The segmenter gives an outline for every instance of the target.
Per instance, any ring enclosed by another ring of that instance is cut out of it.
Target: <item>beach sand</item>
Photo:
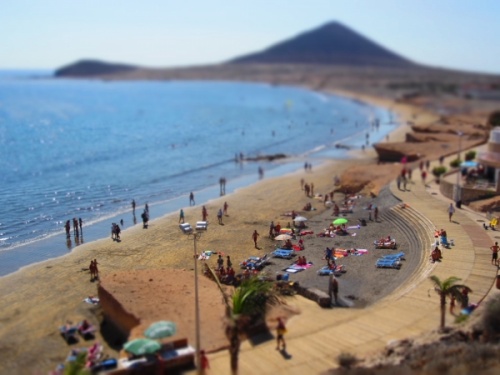
[[[145,293],[146,298],[131,299],[128,303],[141,302],[143,309],[154,311],[158,304],[157,296],[167,294],[174,299],[192,301],[193,294],[188,291],[189,278],[172,278],[171,268],[185,270],[192,279],[193,269],[193,241],[178,230],[178,214],[174,213],[152,221],[148,230],[139,225],[123,230],[120,243],[107,238],[79,246],[66,256],[34,265],[0,279],[0,292],[3,306],[0,312],[0,347],[3,359],[0,363],[0,374],[45,373],[65,360],[70,348],[59,335],[58,327],[68,321],[77,322],[85,318],[98,326],[102,320],[99,309],[82,301],[86,296],[97,295],[97,282],[91,282],[87,269],[91,259],[97,259],[103,285],[111,285],[112,278],[130,279],[130,285],[143,285],[144,280],[138,280],[139,276],[165,283],[163,287],[154,287],[148,296],[144,287],[137,289],[135,293]],[[374,154],[370,149],[350,160],[326,162],[310,172],[301,171],[277,178],[265,178],[253,186],[239,189],[235,193],[205,203],[209,213],[209,229],[198,242],[198,251],[214,250],[231,256],[234,264],[250,256],[261,256],[275,246],[275,242],[267,236],[270,221],[288,221],[280,215],[293,209],[299,211],[309,200],[318,210],[304,214],[313,222],[317,221],[319,226],[326,222],[330,214],[319,202],[306,197],[300,188],[300,179],[314,183],[316,193],[330,192],[333,188],[333,176],[340,175],[345,183],[348,179],[370,181],[365,190],[365,197],[370,191],[376,193],[400,171],[398,164],[376,165]],[[214,332],[222,330],[221,311],[218,306],[208,314],[208,306],[204,305],[203,321],[214,324],[202,324],[202,337],[216,337]],[[191,321],[193,312],[180,308],[166,311],[163,319]],[[185,208],[186,221],[193,223],[201,218],[201,206]],[[223,218],[224,225],[217,224],[216,212],[226,201],[229,206],[228,215]],[[401,125],[389,138],[389,142],[404,141],[405,128]],[[98,332],[97,340],[104,344],[106,353],[116,358],[118,354]],[[181,332],[194,344],[194,331],[187,332],[189,325],[181,321]],[[202,346],[208,346],[212,349],[220,345],[224,339],[219,334],[213,343],[202,341]],[[323,252],[324,243],[308,244],[307,251]],[[261,234],[258,243],[260,249],[255,249],[251,236],[255,229]],[[213,300],[221,301],[215,284],[210,292],[204,291]],[[403,124],[410,113],[401,112]],[[358,288],[357,295],[364,300],[363,291]],[[356,266],[354,262],[350,267],[353,274]],[[90,346],[81,341],[79,346]],[[160,318],[154,314],[151,319]],[[393,280],[392,288],[398,281]],[[140,335],[139,330],[132,335]]]

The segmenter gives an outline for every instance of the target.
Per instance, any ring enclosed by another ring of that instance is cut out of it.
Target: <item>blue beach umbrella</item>
[[[470,160],[469,161],[465,161],[460,164],[460,167],[465,168],[476,168],[478,166],[478,162],[477,162]]]
[[[168,337],[173,336],[176,332],[176,323],[169,321],[159,321],[151,324],[144,332],[145,336],[150,339],[159,339]]]

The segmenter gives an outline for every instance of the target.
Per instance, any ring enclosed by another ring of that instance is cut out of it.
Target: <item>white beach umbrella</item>
[[[302,216],[298,216],[294,218],[293,221],[296,222],[304,222],[308,220],[308,219]]]
[[[277,236],[273,239],[278,240],[288,240],[292,238],[292,236],[287,234],[281,234]]]

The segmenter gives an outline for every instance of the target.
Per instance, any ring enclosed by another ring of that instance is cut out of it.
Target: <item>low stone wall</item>
[[[306,288],[301,286],[297,286],[296,291],[297,289],[297,293],[304,297],[316,302],[322,307],[331,307],[331,298],[327,293],[316,288]]]
[[[131,330],[135,327],[139,325],[140,321],[137,317],[127,312],[119,302],[114,298],[112,294],[105,289],[101,283],[98,287],[98,295],[100,304],[104,315],[108,318],[127,336],[129,335]]]
[[[476,200],[490,198],[496,195],[496,193],[489,189],[483,189],[473,188],[461,187],[461,199],[464,205]],[[446,197],[453,200],[454,198],[454,189],[455,183],[453,183],[448,180],[443,180],[441,177],[440,186],[440,190],[441,194]]]

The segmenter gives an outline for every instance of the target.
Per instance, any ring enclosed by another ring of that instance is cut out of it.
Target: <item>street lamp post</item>
[[[196,356],[197,373],[202,375],[203,371],[201,364],[201,355],[200,322],[199,295],[198,283],[197,248],[197,242],[201,237],[202,233],[201,230],[207,230],[207,222],[198,222],[195,230],[193,230],[189,223],[180,224],[179,226],[182,232],[187,235],[193,237],[193,247],[194,251],[193,255],[194,265],[194,275],[195,297],[195,322]]]
[[[461,140],[464,133],[458,130],[457,134],[459,138],[458,147],[458,154],[457,159],[460,164],[459,164],[457,173],[456,184],[455,188],[454,193],[455,202],[458,203],[461,199],[461,191],[460,182],[461,170],[460,166],[461,156],[461,150],[462,144]]]

